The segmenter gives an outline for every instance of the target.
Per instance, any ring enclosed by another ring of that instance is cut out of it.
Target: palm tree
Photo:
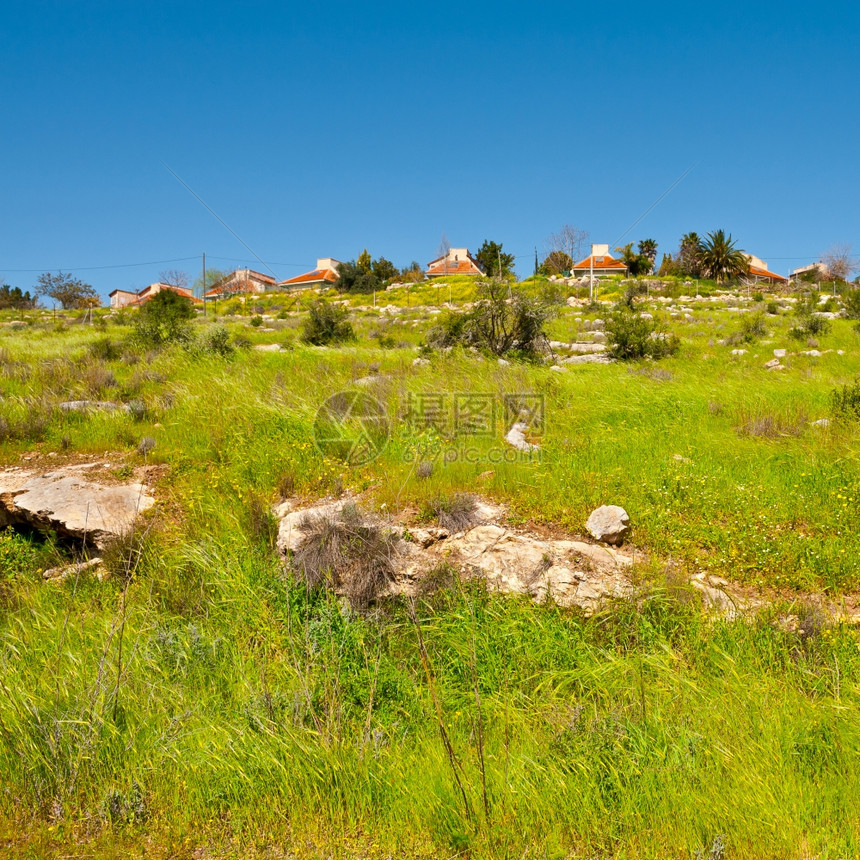
[[[721,284],[726,279],[746,274],[749,269],[749,261],[742,252],[736,248],[730,234],[728,235],[721,229],[712,232],[699,244],[699,260],[703,273]]]
[[[658,243],[653,239],[646,239],[638,242],[638,248],[639,254],[647,257],[651,260],[652,264],[655,262],[658,248]]]

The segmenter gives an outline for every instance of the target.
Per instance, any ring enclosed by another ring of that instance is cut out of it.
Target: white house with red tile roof
[[[274,277],[246,268],[236,270],[212,286],[204,295],[204,299],[209,300],[223,298],[229,296],[248,293],[263,293],[277,288],[277,282]]]
[[[787,284],[789,279],[786,277],[768,270],[767,263],[756,256],[747,252],[742,251],[743,256],[747,259],[749,266],[748,278],[754,281],[755,283],[762,282],[773,284]]]
[[[334,258],[318,258],[316,268],[310,271],[278,283],[278,287],[282,289],[289,289],[301,287],[313,287],[328,286],[338,280],[338,272],[337,267],[342,263]]]
[[[124,307],[135,307],[144,304],[162,290],[170,290],[190,300],[196,304],[200,304],[201,300],[193,295],[192,290],[159,282],[149,285],[136,293],[118,289],[109,293],[110,307],[116,309]]]
[[[486,274],[480,263],[472,256],[467,248],[450,248],[447,254],[429,262],[426,272],[427,278],[441,277],[455,275],[464,275],[477,276]]]
[[[592,244],[591,254],[575,264],[572,268],[572,275],[577,276],[589,275],[592,271],[595,275],[626,275],[627,267],[624,262],[613,257],[609,253],[609,244]]]

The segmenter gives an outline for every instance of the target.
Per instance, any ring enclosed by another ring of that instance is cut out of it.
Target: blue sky
[[[41,270],[71,270],[102,292],[146,285],[167,267],[198,273],[203,250],[211,266],[269,268],[281,279],[313,267],[317,255],[351,260],[365,248],[402,265],[435,257],[443,231],[452,245],[476,248],[489,237],[517,255],[521,275],[529,272],[548,235],[567,223],[589,230],[593,241],[613,243],[692,164],[688,176],[626,236],[625,241],[654,237],[662,252],[674,249],[682,232],[724,228],[779,273],[810,261],[836,241],[859,246],[860,9],[843,4],[691,3],[371,3],[21,2],[5,0],[1,10],[0,92],[3,116],[0,230],[0,278],[30,288]],[[253,255],[170,174],[166,163],[251,247]]]

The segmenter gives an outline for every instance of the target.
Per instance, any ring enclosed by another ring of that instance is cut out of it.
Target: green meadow
[[[357,338],[341,345],[310,347],[300,340],[311,292],[219,302],[193,321],[194,344],[151,349],[134,342],[134,312],[0,313],[0,436],[0,466],[47,467],[101,461],[115,481],[146,474],[158,504],[140,523],[111,579],[78,576],[46,584],[41,571],[74,560],[75,549],[44,535],[0,531],[0,852],[8,856],[164,857],[845,858],[860,855],[860,639],[852,622],[860,578],[860,422],[852,411],[834,409],[834,393],[854,384],[860,366],[860,335],[850,319],[833,319],[829,330],[797,338],[798,318],[784,297],[722,292],[704,281],[698,298],[680,281],[638,298],[638,305],[681,341],[677,354],[656,361],[568,364],[499,360],[476,350],[424,348],[428,332],[448,311],[474,299],[468,279],[450,279],[450,287],[424,283],[345,300]],[[515,526],[581,537],[588,514],[600,504],[621,504],[630,514],[636,595],[592,615],[489,592],[478,583],[453,581],[422,598],[380,600],[366,613],[354,613],[333,593],[309,590],[286,571],[274,547],[273,506],[288,497],[308,502],[349,493],[366,509],[404,518],[463,491],[504,504]],[[379,456],[351,468],[313,439],[318,408],[344,389],[367,391],[383,405],[389,433]],[[764,603],[761,610],[732,620],[707,611],[687,581],[699,572],[723,577]],[[546,329],[551,340],[568,344],[608,316],[623,287],[606,282],[597,305],[562,308]],[[541,405],[529,437],[540,450],[516,453],[504,440],[514,403]],[[492,404],[491,420],[481,435],[461,431],[457,403]],[[129,412],[63,413],[57,404],[73,399],[128,403]],[[200,346],[221,325],[230,343],[223,353]],[[779,370],[764,367],[784,348]],[[415,411],[433,404],[435,421]]]

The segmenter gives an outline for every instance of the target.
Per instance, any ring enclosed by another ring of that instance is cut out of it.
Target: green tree
[[[338,264],[337,268],[338,278],[333,285],[337,290],[347,293],[370,293],[381,288],[382,284],[378,277],[369,269],[365,271],[354,260]]]
[[[37,278],[36,294],[40,296],[47,296],[60,303],[63,309],[70,309],[97,306],[99,302],[98,294],[92,286],[70,275],[59,272],[56,276],[45,272]]]
[[[515,259],[514,255],[502,252],[503,245],[486,239],[476,254],[475,258],[489,277],[508,277],[513,275],[513,268]]]
[[[206,281],[204,285],[203,281],[203,277],[202,273],[196,277],[191,288],[193,293],[198,296],[201,296],[215,285],[229,276],[230,272],[214,268],[206,268]],[[167,284],[171,281],[163,281]]]
[[[542,274],[549,275],[559,275],[566,271],[570,271],[573,267],[574,261],[570,255],[563,251],[555,250],[549,253],[545,258],[539,269]]]
[[[23,292],[20,287],[12,287],[0,281],[0,309],[13,309],[20,310],[33,308],[35,305],[35,300],[31,295],[29,291]]]
[[[699,258],[703,274],[719,283],[746,274],[749,270],[749,262],[740,250],[736,248],[731,236],[721,229],[712,232],[699,244]]]
[[[420,263],[416,261],[414,261],[407,267],[401,269],[399,276],[401,280],[414,283],[424,280],[424,270]]]
[[[627,267],[629,275],[636,277],[648,274],[653,269],[653,261],[648,257],[633,251],[633,243],[631,242],[624,246],[618,247],[614,250],[621,255],[621,258]]]
[[[163,289],[142,305],[135,320],[135,328],[138,339],[147,346],[158,347],[173,343],[187,343],[191,338],[189,321],[195,317],[195,309],[191,300],[171,290]]]
[[[681,239],[676,259],[679,273],[683,276],[697,278],[701,277],[701,242],[700,238],[696,232],[690,232],[683,235]]]
[[[639,255],[647,257],[651,262],[651,268],[653,269],[656,260],[658,245],[655,239],[646,239],[640,241],[638,244],[638,249]]]
[[[378,278],[380,282],[390,281],[398,277],[398,270],[390,261],[383,257],[380,257],[372,262],[371,267],[372,274]]]
[[[357,262],[357,266],[360,272],[365,273],[365,274],[371,272],[372,268],[372,258],[366,248],[365,248],[358,258]]]

